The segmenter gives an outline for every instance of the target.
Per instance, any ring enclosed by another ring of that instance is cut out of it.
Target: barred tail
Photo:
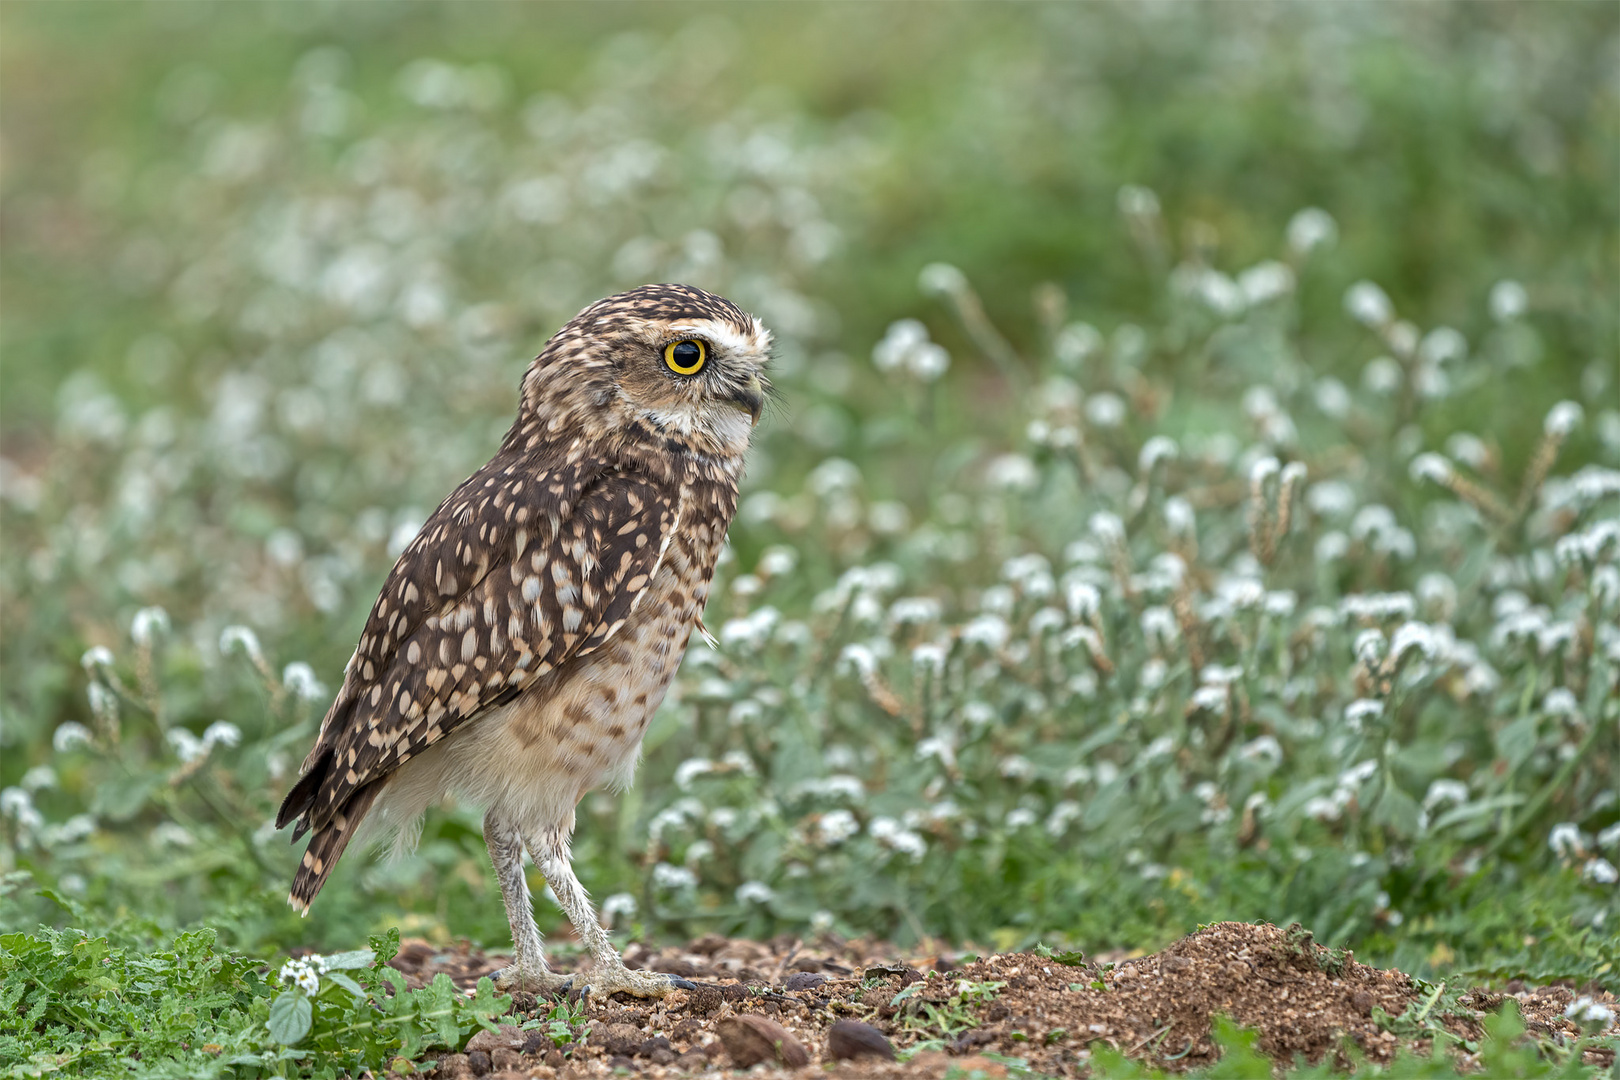
[[[323,826],[314,831],[293,882],[288,899],[292,907],[301,914],[307,915],[310,905],[341,857],[377,794],[381,783],[372,783],[357,791],[337,814]]]

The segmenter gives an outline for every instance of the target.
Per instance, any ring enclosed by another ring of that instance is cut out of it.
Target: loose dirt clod
[[[660,950],[633,943],[624,953],[631,967],[677,973],[699,984],[654,1003],[622,996],[590,1004],[589,1037],[561,1051],[527,1031],[518,1056],[505,1032],[470,1045],[499,1070],[549,1080],[608,1077],[616,1067],[656,1080],[728,1065],[782,1071],[817,1063],[839,1080],[934,1080],[953,1070],[1007,1075],[1002,1059],[1016,1059],[1038,1075],[1077,1076],[1086,1072],[1093,1047],[1100,1044],[1175,1072],[1206,1065],[1217,1057],[1211,1023],[1220,1014],[1258,1032],[1258,1049],[1278,1061],[1330,1059],[1347,1066],[1346,1047],[1374,1061],[1389,1062],[1402,1045],[1428,1045],[1421,1027],[1391,1020],[1430,1004],[1444,1013],[1430,1017],[1467,1039],[1482,1037],[1481,1018],[1512,995],[1534,1037],[1567,1041],[1579,1033],[1562,1012],[1574,997],[1567,987],[1517,985],[1446,996],[1445,1002],[1403,973],[1359,964],[1349,952],[1322,947],[1303,929],[1221,922],[1204,928],[1156,954],[1105,965],[1065,955],[1005,954],[965,963],[949,954],[905,955],[882,943],[827,938],[812,947],[789,937],[765,943],[711,937]],[[442,969],[466,989],[505,958],[412,942],[398,964],[413,983],[425,983]],[[470,1053],[440,1058],[440,1080],[475,1074]],[[923,1048],[904,1063],[893,1060],[896,1049],[916,1049],[925,1042],[942,1050]],[[1614,997],[1593,987],[1580,990],[1613,1007]],[[587,963],[558,957],[558,971]]]
[[[841,1020],[834,1023],[828,1031],[827,1046],[827,1056],[835,1060],[847,1060],[863,1057],[875,1057],[893,1061],[895,1057],[893,1047],[881,1031],[865,1023],[851,1020]]]
[[[790,1068],[799,1068],[809,1063],[809,1053],[801,1042],[780,1024],[760,1016],[745,1014],[722,1019],[717,1026],[720,1038],[735,1066],[739,1068],[748,1068],[758,1063],[773,1060]]]

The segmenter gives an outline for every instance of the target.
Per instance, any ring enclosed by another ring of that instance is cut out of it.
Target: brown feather
[[[326,825],[316,830],[311,838],[294,879],[288,898],[291,906],[302,914],[307,914],[311,903],[326,881],[357,830],[359,824],[375,798],[382,783],[378,782],[366,786],[352,795],[341,813],[332,817]]]

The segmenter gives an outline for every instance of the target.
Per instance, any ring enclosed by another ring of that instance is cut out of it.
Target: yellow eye
[[[703,341],[692,339],[686,339],[666,344],[663,353],[666,365],[671,371],[684,376],[694,375],[702,369],[707,359],[707,348]]]

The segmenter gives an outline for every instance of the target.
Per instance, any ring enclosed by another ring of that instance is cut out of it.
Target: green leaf
[[[375,955],[371,949],[359,949],[328,955],[323,958],[327,971],[360,969],[372,966]]]
[[[271,1005],[268,1028],[273,1040],[284,1045],[294,1045],[302,1041],[309,1033],[312,1022],[312,1004],[302,990],[292,989],[282,993]]]
[[[327,981],[345,990],[357,999],[365,998],[366,994],[362,987],[352,978],[338,971],[329,971],[323,976]]]

